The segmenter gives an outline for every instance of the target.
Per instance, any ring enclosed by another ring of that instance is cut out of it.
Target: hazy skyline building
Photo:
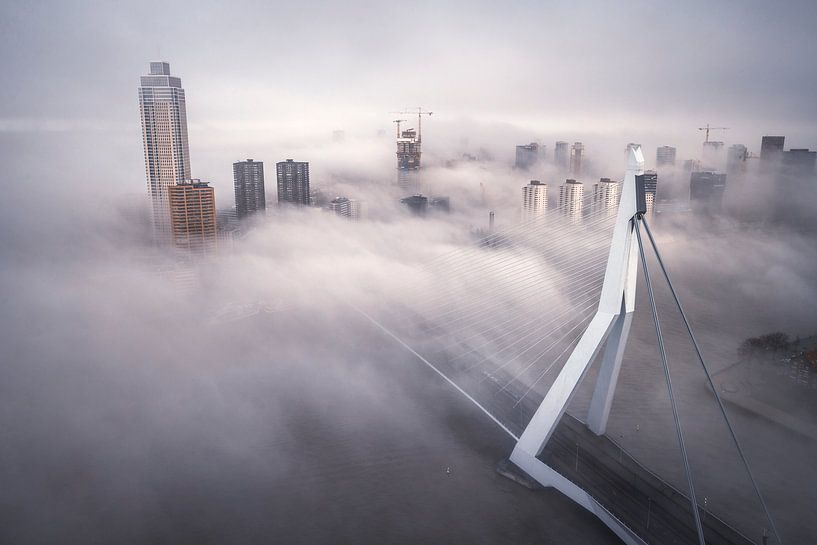
[[[739,174],[746,171],[746,161],[748,157],[748,151],[746,146],[741,144],[734,144],[727,149],[727,160],[726,169],[728,174]]]
[[[700,171],[702,168],[700,160],[694,159],[688,159],[684,161],[682,167],[685,172],[691,172]]]
[[[527,185],[522,187],[521,221],[525,222],[537,218],[543,218],[546,214],[548,202],[547,197],[547,193],[548,185],[538,180],[531,180]]]
[[[358,221],[362,219],[363,209],[363,203],[357,200],[353,200],[345,197],[339,196],[334,199],[327,204],[326,209],[335,214],[353,221]]]
[[[763,136],[761,143],[760,159],[765,161],[774,160],[779,160],[783,151],[785,142],[785,136]]]
[[[621,184],[609,178],[600,178],[599,182],[593,185],[593,205],[596,210],[607,210],[614,213],[617,209],[621,190]]]
[[[421,194],[417,194],[401,199],[401,203],[406,206],[411,213],[420,216],[425,216],[428,208],[428,198]]]
[[[726,174],[712,171],[697,171],[690,174],[690,204],[693,209],[699,212],[714,214],[720,211],[726,184]]]
[[[571,146],[570,161],[570,170],[571,174],[577,177],[582,175],[582,166],[584,146],[581,142],[576,142]]]
[[[310,189],[309,166],[309,162],[297,162],[292,159],[286,159],[286,161],[276,163],[278,203],[287,203],[306,206],[310,205]]]
[[[536,166],[540,160],[540,147],[538,143],[533,142],[525,145],[516,145],[515,168],[522,170],[528,170]]]
[[[215,252],[217,241],[217,223],[214,190],[208,183],[197,180],[181,181],[169,188],[170,211],[173,240],[177,248],[184,250],[195,257]]]
[[[671,146],[659,146],[656,151],[656,167],[674,166],[676,161],[676,148]]]
[[[723,168],[724,160],[724,143],[721,141],[705,141],[702,146],[702,152],[701,161],[704,168],[712,170],[720,170]]]
[[[559,207],[560,211],[574,221],[580,221],[583,211],[583,194],[584,188],[582,183],[574,179],[567,179],[564,184],[559,187]]]
[[[451,209],[450,201],[450,197],[446,196],[432,196],[428,201],[428,208],[438,212],[449,213]]]
[[[170,65],[166,62],[150,62],[148,75],[141,76],[138,92],[145,162],[147,189],[151,204],[154,239],[159,243],[168,243],[171,239],[172,233],[169,198],[169,189],[179,182],[190,180],[191,176],[188,137],[185,92],[181,85],[181,78],[170,75]]]
[[[568,142],[562,141],[556,141],[554,149],[554,163],[557,168],[564,171],[568,170],[570,163],[570,151]]]
[[[252,214],[265,211],[265,187],[263,162],[248,159],[233,163],[235,206],[238,219],[243,219]]]
[[[812,151],[806,148],[794,148],[783,152],[783,166],[794,167],[800,170],[804,173],[813,173],[815,169],[815,163],[817,159],[817,151]]]

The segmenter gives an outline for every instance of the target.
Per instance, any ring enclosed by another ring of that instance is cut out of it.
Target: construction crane
[[[392,121],[394,122],[392,123],[396,123],[397,131],[397,136],[398,140],[401,136],[400,129],[400,123],[407,121],[404,119],[397,119]]]
[[[416,113],[418,117],[418,136],[417,141],[420,142],[422,137],[421,122],[422,116],[425,115],[431,116],[434,112],[424,110],[420,107],[415,108],[406,108],[405,110],[397,112],[392,112],[390,113],[405,114],[412,114]]]
[[[710,130],[722,130],[724,131],[730,129],[727,127],[712,127],[707,123],[706,127],[701,127],[697,129],[700,131],[705,131],[705,142],[709,142],[709,136]]]

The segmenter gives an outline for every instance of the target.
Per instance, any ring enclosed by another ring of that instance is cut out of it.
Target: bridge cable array
[[[592,195],[583,197],[580,208],[548,210],[545,217],[537,217],[483,237],[469,245],[438,256],[420,269],[425,277],[403,292],[402,303],[382,317],[350,305],[447,381],[516,441],[547,391],[541,384],[551,371],[564,364],[595,314],[601,293],[616,206],[602,205]],[[640,228],[643,224],[648,238],[734,442],[777,541],[782,544],[775,525],[723,405],[645,218],[640,213],[633,220],[665,377],[684,466],[699,543],[706,544],[674,391]]]
[[[685,474],[690,494],[690,500],[696,528],[699,544],[706,545],[690,466],[684,440],[681,423],[674,394],[663,337],[661,330],[651,279],[642,241],[639,225],[643,215],[639,214],[632,219],[637,237],[643,272],[648,293],[658,344],[661,360],[666,382],[678,440],[681,452]]]
[[[433,363],[437,371],[454,381],[496,419],[519,436],[547,390],[543,382],[566,361],[596,310],[602,285],[617,204],[601,203],[591,194],[571,209],[550,209],[545,214],[475,240],[473,244],[442,255],[425,266],[420,280],[403,293],[402,303],[378,323],[425,361]]]
[[[726,411],[723,401],[715,385],[696,338],[673,285],[646,219],[642,216],[635,221],[635,227],[639,242],[644,270],[657,327],[658,328],[657,316],[655,312],[655,305],[650,287],[646,261],[644,257],[639,223],[643,224],[655,256],[680,314],[686,330],[693,344],[696,354],[728,429],[733,442],[750,479],[754,491],[761,505],[775,538],[780,545],[783,543],[780,537],[773,519],[741,445]],[[693,509],[696,515],[696,521],[699,531],[699,538],[703,544],[698,512],[693,503]],[[691,478],[688,476],[691,493],[694,499]],[[676,425],[680,436],[680,424],[676,416]],[[663,353],[663,342],[659,338],[659,344],[662,348],[662,357],[666,357]],[[669,379],[669,375],[667,375],[668,387],[672,388]],[[665,372],[669,373],[664,359]],[[684,460],[686,466],[686,453],[683,452]],[[683,443],[681,438],[682,449],[683,451]],[[669,394],[672,400],[672,393]]]

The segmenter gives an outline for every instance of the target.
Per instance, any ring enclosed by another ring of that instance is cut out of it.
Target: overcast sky
[[[316,139],[329,139],[332,130],[342,128],[351,136],[371,136],[380,128],[392,130],[393,109],[421,105],[437,113],[428,127],[427,151],[468,134],[470,143],[511,147],[534,138],[593,141],[594,136],[619,145],[636,140],[648,147],[665,144],[677,145],[682,158],[696,154],[703,136],[695,129],[708,122],[731,130],[712,137],[745,144],[757,152],[762,134],[786,134],[788,147],[817,147],[817,39],[817,2],[515,2],[312,2],[282,3],[243,1],[229,2],[37,2],[5,0],[0,9],[0,55],[5,84],[0,89],[0,130],[6,150],[4,162],[36,149],[34,133],[68,131],[71,137],[59,149],[78,152],[76,164],[64,165],[80,177],[89,163],[115,169],[122,184],[141,191],[144,176],[136,88],[149,60],[168,60],[187,90],[193,175],[229,182],[231,161],[252,155],[273,162]]]

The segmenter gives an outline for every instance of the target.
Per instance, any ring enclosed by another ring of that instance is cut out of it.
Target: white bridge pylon
[[[639,254],[638,240],[634,233],[636,213],[641,212],[637,199],[636,176],[643,175],[644,160],[640,147],[632,146],[628,149],[628,166],[622,185],[621,195],[598,308],[596,313],[519,439],[509,459],[543,486],[554,487],[595,514],[627,544],[643,544],[641,540],[586,492],[538,459],[583,379],[602,347],[605,348],[587,419],[588,428],[600,436],[605,432],[634,310]]]

